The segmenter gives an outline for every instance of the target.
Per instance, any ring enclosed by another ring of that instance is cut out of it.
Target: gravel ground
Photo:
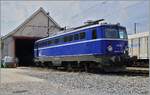
[[[8,76],[6,77],[11,80],[7,81],[9,80],[6,81],[2,79],[0,90],[0,95],[148,95],[149,77],[139,76],[125,76],[113,75],[95,74],[80,72],[65,72],[52,70],[48,69],[43,69],[31,68],[27,67],[29,68],[24,68],[10,69],[12,70],[7,69],[3,69],[2,68],[1,73],[5,72],[15,74],[18,78],[16,76],[16,81],[12,81]],[[1,74],[2,77],[5,77],[6,74]],[[12,73],[12,71],[16,71],[14,72]]]

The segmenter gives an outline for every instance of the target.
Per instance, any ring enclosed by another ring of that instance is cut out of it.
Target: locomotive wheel
[[[53,64],[52,62],[48,62],[48,68],[52,68]]]
[[[85,72],[88,72],[88,68],[87,64],[84,64],[84,68]]]
[[[45,67],[45,63],[42,63],[41,61],[40,66],[41,67]]]
[[[35,62],[35,66],[39,67],[39,62]]]
[[[37,62],[36,65],[38,67],[44,67],[44,64],[41,62]]]
[[[89,71],[89,63],[84,63],[84,71],[87,72]]]
[[[108,73],[113,72],[121,72],[125,70],[125,66],[124,65],[122,66],[105,66],[103,67],[103,71]]]
[[[67,66],[67,71],[72,71],[73,68],[72,67],[70,63],[68,63]]]

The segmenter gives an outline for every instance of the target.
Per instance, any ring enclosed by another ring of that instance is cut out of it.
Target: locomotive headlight
[[[110,44],[107,48],[110,53],[113,49],[111,45]]]

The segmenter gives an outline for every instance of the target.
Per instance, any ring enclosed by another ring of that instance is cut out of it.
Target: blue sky
[[[140,0],[136,1],[1,1],[1,35],[5,35],[13,30],[18,26],[25,20],[41,7],[42,7],[47,11],[49,12],[51,17],[61,26],[64,27],[64,26],[71,27],[82,25],[85,21],[90,20],[94,20],[103,18],[109,23],[115,23],[120,22],[121,24],[122,25],[127,27],[128,34],[132,34],[134,29],[134,23],[137,23],[137,32],[149,32],[149,15],[150,9],[149,11],[150,6],[150,2],[147,0]]]

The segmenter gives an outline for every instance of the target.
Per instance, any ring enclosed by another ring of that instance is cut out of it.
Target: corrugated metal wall
[[[140,59],[148,59],[149,57],[149,43],[150,45],[149,40],[149,35],[145,36],[141,35],[141,37],[139,36],[136,37],[136,34],[134,34],[135,36],[133,38],[129,36],[129,41],[128,39],[129,47],[129,55],[132,56],[137,56],[139,60]]]

